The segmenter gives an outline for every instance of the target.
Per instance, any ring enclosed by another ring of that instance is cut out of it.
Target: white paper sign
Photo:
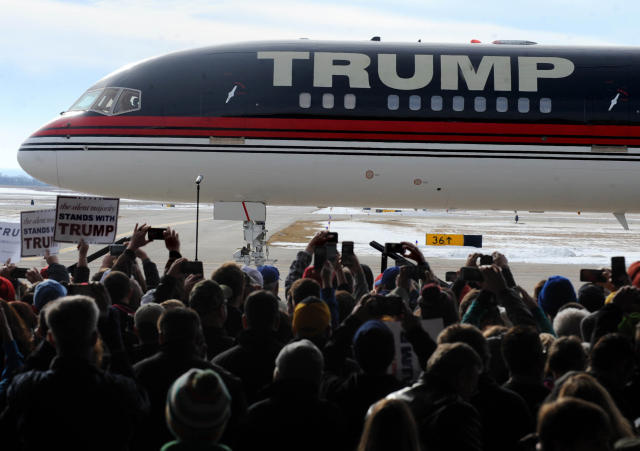
[[[77,243],[82,239],[86,242],[92,244],[106,244],[113,243],[116,239],[119,204],[119,199],[114,198],[65,196],[57,196],[54,240],[58,242]]]
[[[4,263],[10,258],[13,263],[19,262],[21,258],[20,252],[21,250],[21,232],[19,223],[0,222],[0,263]]]
[[[395,342],[395,358],[390,367],[390,373],[396,376],[399,381],[408,384],[417,380],[419,376],[424,369],[420,367],[420,362],[411,345],[407,339],[399,321],[384,322],[389,328],[393,334]],[[443,328],[443,321],[441,317],[436,319],[425,319],[421,320],[423,329],[427,332],[435,342],[438,335]]]
[[[56,209],[48,209],[46,210],[38,210],[21,212],[21,224],[22,240],[21,257],[41,256],[45,256],[45,250],[49,250],[50,254],[57,254],[59,249],[58,245],[53,239],[55,225]]]

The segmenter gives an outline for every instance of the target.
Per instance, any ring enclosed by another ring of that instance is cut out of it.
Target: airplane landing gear
[[[266,204],[259,202],[214,202],[214,220],[243,220],[243,234],[246,244],[232,255],[236,262],[243,263],[248,266],[252,264],[259,266],[276,261],[269,259],[269,253],[267,243],[267,231],[265,227],[266,219]]]

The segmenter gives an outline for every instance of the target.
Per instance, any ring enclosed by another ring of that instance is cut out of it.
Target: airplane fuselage
[[[637,192],[640,161],[640,96],[636,96],[634,74],[640,73],[640,50],[629,48],[577,48],[544,46],[404,44],[372,42],[300,42],[265,42],[218,46],[175,53],[147,60],[108,75],[89,89],[68,112],[41,128],[21,145],[18,161],[35,178],[60,187],[102,195],[165,201],[193,201],[195,176],[202,173],[201,198],[206,201],[253,201],[276,205],[383,205],[400,207],[638,212]]]

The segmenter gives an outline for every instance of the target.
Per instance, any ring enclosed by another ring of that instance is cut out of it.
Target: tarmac
[[[495,233],[497,229],[509,231],[507,241],[503,243],[504,231],[488,242],[490,247],[477,250],[486,253],[501,249],[501,243],[508,248],[508,243],[536,243],[541,239],[535,236],[536,231],[557,242],[560,248],[568,238],[554,237],[550,223],[558,230],[564,230],[575,239],[588,242],[592,238],[598,239],[598,234],[619,235],[615,242],[629,240],[622,243],[623,249],[634,246],[638,239],[638,233],[622,231],[613,218],[604,214],[595,214],[585,219],[572,214],[551,214],[519,213],[521,223],[527,223],[526,227],[514,224],[512,212],[487,212],[478,216],[463,212],[433,212],[429,214],[406,212],[399,214],[380,214],[327,209],[318,212],[318,207],[298,207],[268,206],[266,227],[270,238],[269,256],[280,271],[282,284],[297,252],[303,249],[315,232],[329,227],[333,230],[343,228],[348,231],[341,235],[342,239],[356,241],[356,254],[377,273],[380,268],[380,254],[367,247],[369,234],[388,231],[396,242],[408,228],[420,230],[418,238],[414,235],[401,238],[410,241],[423,241],[423,232],[442,232],[444,225],[458,233]],[[122,200],[119,214],[118,237],[129,236],[136,223],[145,223],[157,227],[171,227],[177,230],[180,236],[182,255],[194,260],[196,247],[196,204],[176,205]],[[244,245],[241,221],[222,221],[213,219],[212,204],[200,203],[198,254],[199,260],[203,261],[205,276],[209,275],[222,263],[231,260],[234,252]],[[599,267],[597,264],[585,264],[584,259],[579,264],[542,262],[518,261],[509,262],[517,283],[530,291],[539,281],[556,274],[567,276],[577,289],[580,285],[579,270],[583,267]],[[18,196],[8,205],[1,206],[0,213],[6,218],[19,217],[19,210],[55,208],[55,193],[43,193],[31,207],[29,196]],[[442,257],[442,252],[431,253],[427,246],[423,251],[437,277],[444,279],[446,271],[454,271],[464,265],[464,256],[473,249],[461,249],[456,258]],[[168,255],[162,240],[148,244],[144,249],[161,270]],[[69,266],[77,261],[76,245],[61,244],[59,261]],[[41,257],[24,258],[18,265],[22,267],[41,267],[46,265]],[[632,228],[640,229],[640,218],[629,217]],[[392,240],[382,233],[372,238],[381,243]],[[101,259],[89,263],[93,272],[99,267]],[[104,246],[90,245],[90,254]],[[577,236],[578,232],[571,229],[577,225],[582,236]],[[515,257],[506,252],[507,258]]]

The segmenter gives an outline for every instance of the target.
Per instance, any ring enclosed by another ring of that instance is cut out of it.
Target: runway
[[[378,213],[360,209],[268,206],[267,217],[270,257],[274,259],[284,281],[291,261],[316,231],[328,228],[339,233],[341,240],[355,241],[355,253],[376,272],[380,269],[380,254],[367,245],[372,239],[380,242],[417,241],[435,273],[443,279],[445,272],[455,270],[462,266],[466,257],[474,248],[424,246],[426,233],[482,234],[484,247],[476,251],[489,254],[495,250],[502,251],[510,261],[517,282],[530,291],[539,280],[555,274],[560,274],[570,278],[576,287],[580,286],[579,269],[584,267],[595,268],[607,265],[611,255],[625,255],[628,264],[640,258],[640,215],[628,215],[631,231],[624,231],[612,215],[596,214],[519,212],[519,223],[515,224],[513,211],[407,211]],[[117,236],[128,236],[136,223],[146,223],[156,227],[173,227],[179,232],[184,256],[193,260],[195,254],[196,204],[180,204],[170,207],[165,204],[121,199]],[[207,276],[223,262],[231,260],[232,253],[243,245],[242,223],[237,221],[214,221],[212,204],[204,202],[200,204],[199,246],[198,255]],[[55,208],[57,191],[35,190],[28,188],[0,187],[0,220],[18,222],[20,210]],[[151,242],[144,248],[161,269],[168,255],[163,242]],[[60,262],[68,266],[77,260],[76,246],[63,244],[59,256]],[[27,258],[19,262],[19,266],[45,266],[42,258]],[[99,267],[99,260],[89,264],[93,271]],[[90,253],[102,247],[91,246]]]

